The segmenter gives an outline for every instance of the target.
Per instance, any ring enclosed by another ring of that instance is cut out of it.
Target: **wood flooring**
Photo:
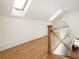
[[[48,55],[48,41],[47,36],[43,36],[43,37],[38,38],[31,41],[27,42],[15,47],[5,50],[0,52],[0,59],[42,59],[43,57]]]
[[[55,55],[51,54],[53,55],[49,55],[44,59],[73,59],[70,57],[61,56]]]
[[[18,46],[5,50],[1,52],[0,53],[0,59],[73,59],[69,57],[60,56],[54,55],[48,55],[48,41],[47,36],[45,36],[40,38],[39,38],[29,42],[27,42]]]

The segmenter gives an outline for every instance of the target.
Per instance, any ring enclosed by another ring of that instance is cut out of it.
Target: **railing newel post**
[[[51,46],[51,35],[53,31],[52,29],[52,25],[48,25],[48,54],[51,54],[52,47]]]

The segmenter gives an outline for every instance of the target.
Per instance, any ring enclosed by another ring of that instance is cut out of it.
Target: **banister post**
[[[48,54],[51,54],[51,48],[52,50],[51,43],[51,39],[52,29],[52,25],[48,25]]]

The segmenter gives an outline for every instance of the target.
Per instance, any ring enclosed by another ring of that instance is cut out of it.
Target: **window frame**
[[[13,8],[19,11],[24,11],[25,8],[28,2],[28,0],[26,0],[26,3],[25,1],[24,5],[22,9],[14,7]]]

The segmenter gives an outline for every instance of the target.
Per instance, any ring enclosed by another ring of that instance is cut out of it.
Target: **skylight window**
[[[60,15],[61,15],[65,12],[61,9],[59,9],[55,15],[48,20],[51,21],[53,20]]]
[[[15,0],[14,3],[13,8],[14,8],[18,10],[24,10],[28,1],[29,0]]]
[[[16,16],[23,16],[21,17],[25,16],[26,13],[29,8],[32,1],[33,0],[14,0],[13,6],[12,10],[11,15]]]

